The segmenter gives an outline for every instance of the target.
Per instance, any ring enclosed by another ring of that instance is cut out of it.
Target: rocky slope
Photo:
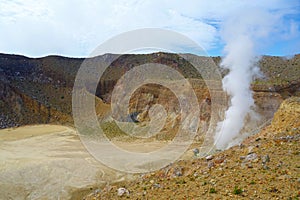
[[[193,159],[177,161],[158,171],[151,173],[139,175],[135,181],[128,181],[112,184],[84,196],[83,199],[121,199],[125,198],[130,199],[296,199],[300,198],[300,148],[299,144],[300,136],[300,97],[294,97],[288,99],[283,102],[273,118],[272,123],[259,133],[246,139],[241,145],[233,147],[222,152],[217,152],[204,158],[199,158],[195,156]]]

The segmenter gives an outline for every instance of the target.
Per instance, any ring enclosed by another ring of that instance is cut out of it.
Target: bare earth
[[[116,199],[120,198],[139,199],[293,199],[299,199],[300,195],[300,98],[292,98],[283,102],[276,114],[270,126],[266,127],[259,133],[247,139],[239,146],[235,146],[225,151],[219,152],[207,158],[196,157],[172,163],[164,168],[151,173],[132,175],[119,172],[106,167],[92,157],[85,149],[75,131],[69,127],[54,125],[44,125],[28,126],[12,129],[5,129],[0,131],[0,199]],[[167,144],[162,142],[138,143],[126,143],[118,141],[114,143],[125,150],[139,152],[148,152],[162,147]],[[129,191],[119,196],[117,190],[122,187]],[[189,158],[192,154],[190,149],[184,157]]]
[[[57,125],[34,125],[15,128],[4,129],[0,130],[0,199],[79,199],[92,189],[96,189],[110,183],[126,180],[132,180],[133,174],[127,174],[113,170],[105,166],[91,156],[84,147],[74,129],[69,127]],[[117,141],[114,143],[121,148],[129,151],[138,152],[149,152],[163,147],[166,143],[153,141],[149,143],[129,143]],[[133,165],[141,165],[141,163],[135,163],[133,160]],[[102,148],[105,149],[105,143]]]
[[[108,180],[117,180],[123,177],[120,173],[114,172],[102,165],[92,157],[84,148],[74,130],[68,127],[53,125],[38,125],[34,126],[28,126],[12,129],[5,129],[0,131],[0,199],[70,199],[73,191],[103,185]]]

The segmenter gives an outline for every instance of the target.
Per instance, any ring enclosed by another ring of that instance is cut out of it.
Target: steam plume
[[[223,78],[223,89],[230,97],[230,106],[225,115],[225,120],[218,123],[217,132],[215,136],[215,144],[218,149],[222,149],[227,148],[232,140],[238,136],[240,131],[244,125],[244,120],[246,116],[250,112],[254,105],[254,102],[250,85],[254,77],[259,76],[259,68],[254,64],[258,61],[258,57],[256,53],[256,46],[261,39],[267,36],[271,29],[273,18],[269,13],[259,10],[248,10],[248,12],[238,13],[224,22],[222,36],[226,44],[224,50],[225,56],[222,61],[221,66],[222,67],[229,70],[229,74]]]

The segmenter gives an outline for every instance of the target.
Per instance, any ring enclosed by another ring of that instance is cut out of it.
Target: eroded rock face
[[[297,141],[300,134],[300,97],[292,97],[282,101],[278,109],[275,113],[269,125],[263,128],[259,134],[257,141],[260,141],[262,137],[263,138],[271,138],[275,140],[275,141],[279,143],[283,141],[293,141],[293,140]],[[248,139],[244,141],[244,143],[248,143],[252,139]]]
[[[11,127],[16,127],[21,125],[34,124],[42,124],[56,122],[60,122],[61,124],[72,123],[73,121],[70,113],[61,110],[54,106],[47,105],[35,97],[30,95],[23,92],[19,89],[13,87],[7,83],[0,81],[0,88],[1,92],[0,99],[0,108],[1,112],[0,119],[0,129]]]

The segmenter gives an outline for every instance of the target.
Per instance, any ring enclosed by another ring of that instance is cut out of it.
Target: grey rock
[[[246,157],[247,156],[240,156],[240,160],[244,160]]]
[[[252,153],[248,155],[245,157],[245,160],[246,162],[256,160],[258,157],[256,153]]]
[[[253,148],[254,150],[254,146],[249,146],[248,149],[248,154],[253,154],[254,153]]]
[[[208,163],[208,168],[210,169],[215,166],[215,163],[211,161],[209,162]]]
[[[176,169],[175,167],[174,174],[174,175],[178,177],[183,175],[183,169],[181,167],[177,167]]]
[[[199,154],[199,150],[200,149],[196,148],[194,149],[193,150],[194,156],[198,156]]]
[[[117,191],[117,195],[119,196],[123,196],[124,194],[129,195],[129,191],[125,188],[118,188]]]
[[[264,164],[268,162],[270,162],[270,157],[268,155],[264,155],[263,157],[262,155],[262,163]]]
[[[267,165],[263,165],[263,169],[265,170],[269,170],[270,169]]]
[[[94,192],[94,194],[98,194],[102,191],[100,189],[96,189]]]
[[[207,157],[206,155],[206,160],[208,161],[213,159],[213,156],[212,155],[208,155]]]
[[[247,166],[249,168],[253,168],[253,165],[250,163],[248,163]]]

